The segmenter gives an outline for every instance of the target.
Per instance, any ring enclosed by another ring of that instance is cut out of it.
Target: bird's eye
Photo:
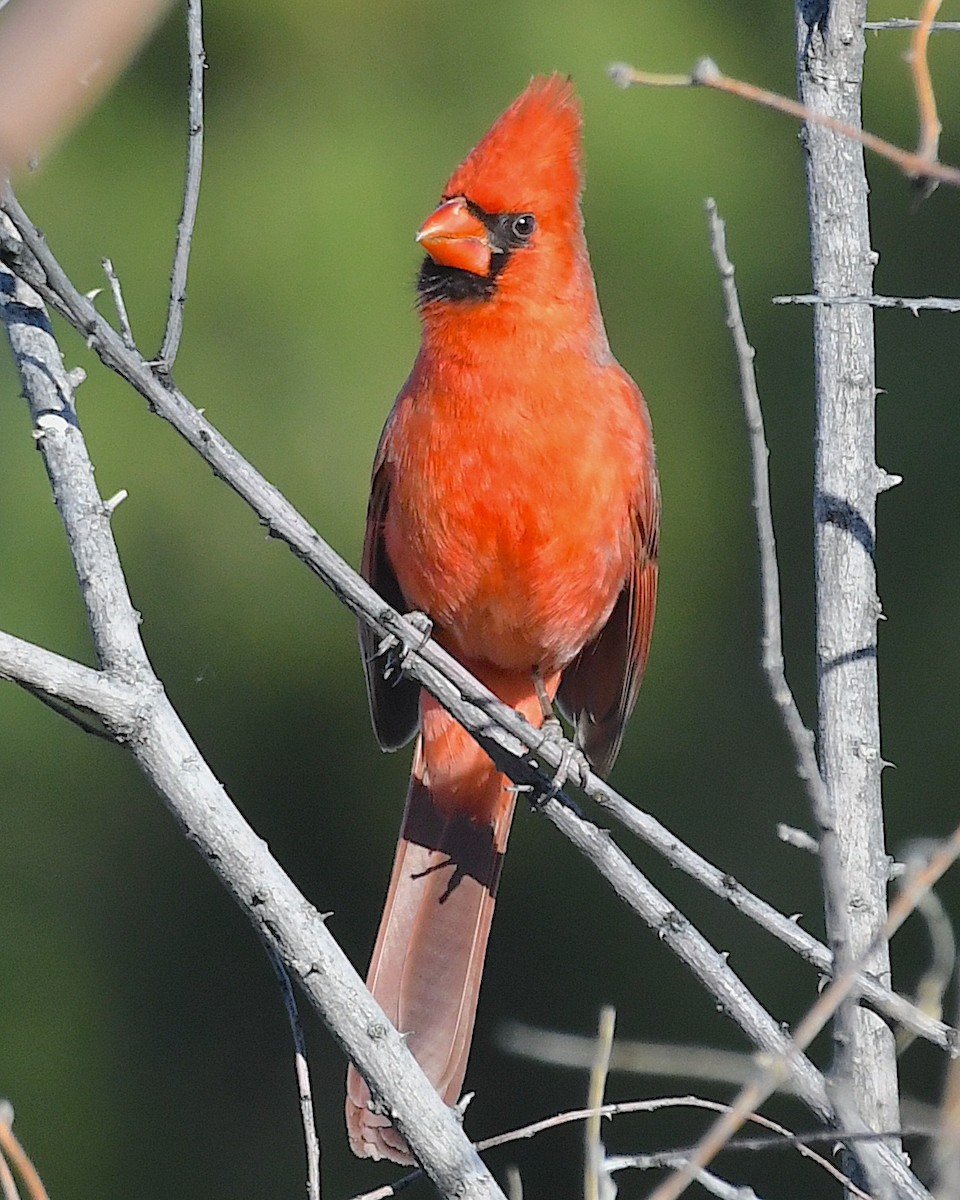
[[[516,238],[521,241],[526,241],[532,236],[536,229],[536,220],[533,214],[529,213],[525,213],[514,216],[511,226],[511,231]]]

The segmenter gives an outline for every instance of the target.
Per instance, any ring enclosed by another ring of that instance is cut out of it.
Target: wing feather
[[[407,743],[417,731],[419,686],[411,679],[394,674],[385,679],[383,657],[378,651],[381,636],[362,620],[358,626],[369,705],[375,733],[382,748],[389,751],[398,749]],[[407,606],[386,549],[384,534],[384,523],[389,501],[392,473],[384,451],[386,429],[375,459],[361,566],[362,576],[392,608],[405,612]]]
[[[656,473],[652,470],[634,508],[635,561],[605,626],[563,672],[557,699],[560,709],[574,725],[578,744],[597,773],[605,777],[611,770],[622,743],[626,723],[635,703],[646,665],[654,622],[658,575],[660,498]]]

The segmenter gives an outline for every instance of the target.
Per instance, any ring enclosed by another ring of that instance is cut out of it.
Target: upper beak
[[[488,238],[488,232],[482,221],[472,213],[463,197],[456,197],[441,204],[427,219],[417,233],[416,238],[433,260],[440,265],[461,269],[484,277],[489,272],[492,253]]]

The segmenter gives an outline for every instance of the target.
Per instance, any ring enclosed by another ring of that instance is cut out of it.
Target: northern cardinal
[[[363,576],[396,608],[427,613],[436,639],[502,699],[540,728],[554,701],[574,725],[577,743],[598,774],[611,769],[644,672],[655,611],[660,501],[651,429],[643,394],[610,353],[581,225],[581,107],[567,78],[535,77],[450,177],[439,204],[416,237],[426,254],[416,286],[423,334],[419,354],[387,420],[375,459],[362,562]],[[393,751],[419,732],[398,847],[367,983],[446,1103],[456,1104],[464,1078],[495,896],[516,799],[507,778],[432,696],[411,681],[385,680],[374,631],[360,627],[372,722],[382,748]],[[403,1138],[371,1104],[367,1084],[350,1068],[345,1112],[351,1146],[358,1155],[412,1162]]]

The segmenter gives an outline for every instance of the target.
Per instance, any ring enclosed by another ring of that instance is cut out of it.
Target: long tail
[[[448,1105],[458,1101],[467,1065],[488,938],[502,863],[514,809],[514,792],[507,790],[508,781],[463,729],[425,692],[421,700],[421,735],[417,745],[402,826],[385,906],[367,978],[368,988],[396,1027],[407,1036],[408,1047]],[[352,1066],[347,1077],[346,1121],[351,1147],[358,1156],[410,1164],[413,1160],[405,1142],[386,1117],[371,1110],[369,1089]],[[508,698],[533,722],[540,724],[540,709],[527,680],[527,695]]]

